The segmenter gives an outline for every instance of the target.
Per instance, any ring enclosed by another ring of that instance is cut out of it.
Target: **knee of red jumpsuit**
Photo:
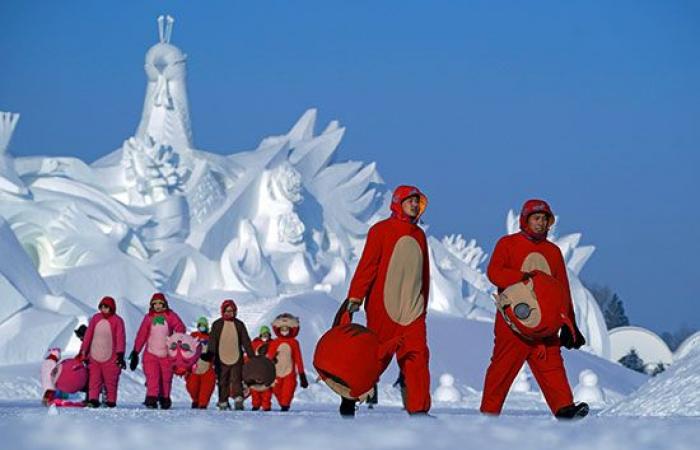
[[[91,358],[88,367],[88,399],[93,400],[98,400],[100,393],[102,389],[103,380],[102,371],[102,367],[100,363],[95,360]]]
[[[257,391],[251,390],[251,399],[253,408],[258,408],[261,406],[262,402],[261,393]]]
[[[565,367],[558,342],[555,344],[547,344],[545,358],[538,358],[534,350],[528,360],[533,375],[538,383],[548,405],[552,413],[556,413],[561,408],[572,404],[574,400],[571,388],[567,378]]]
[[[269,411],[271,408],[272,389],[267,389],[269,390],[264,391],[261,393],[262,405],[263,410]]]
[[[159,358],[159,362],[161,377],[161,396],[166,398],[170,398],[172,384],[173,374],[172,370],[171,363],[167,357],[162,357],[164,358]]]
[[[429,350],[425,342],[414,341],[408,348],[402,347],[397,354],[399,365],[404,376],[407,397],[406,408],[409,413],[422,412],[426,412],[431,408],[430,385],[429,360]]]

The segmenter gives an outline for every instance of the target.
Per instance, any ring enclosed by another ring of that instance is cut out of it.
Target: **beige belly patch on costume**
[[[545,257],[541,253],[537,252],[532,252],[526,257],[521,266],[521,272],[531,272],[535,270],[539,270],[549,275],[553,275],[552,274],[550,267]]]
[[[277,361],[275,365],[276,373],[276,377],[283,377],[290,374],[293,368],[292,353],[290,345],[286,343],[282,343],[277,349],[276,357]]]
[[[423,255],[419,244],[413,237],[403,236],[396,243],[388,267],[384,288],[384,300],[385,308],[390,318],[395,322],[401,325],[409,325],[423,313],[425,308],[425,300],[422,295]]]
[[[240,355],[240,345],[238,341],[238,336],[236,327],[234,321],[225,321],[220,337],[219,346],[219,357],[222,362],[227,365],[232,365],[238,362]]]

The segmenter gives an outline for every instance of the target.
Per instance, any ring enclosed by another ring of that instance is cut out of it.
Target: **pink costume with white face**
[[[166,341],[168,352],[168,358],[172,365],[174,373],[181,376],[192,371],[198,359],[202,352],[202,346],[198,339],[187,334],[181,333],[175,333],[168,337]]]

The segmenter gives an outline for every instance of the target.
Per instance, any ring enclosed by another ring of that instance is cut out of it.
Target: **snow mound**
[[[620,402],[605,410],[602,414],[609,415],[652,416],[700,416],[700,347],[697,347],[662,373],[652,378],[636,392]]]

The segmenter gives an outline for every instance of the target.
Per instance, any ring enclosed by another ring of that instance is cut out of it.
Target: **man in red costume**
[[[300,346],[297,338],[300,328],[299,318],[289,313],[282,313],[276,317],[272,324],[273,329],[277,337],[269,343],[267,357],[275,362],[276,378],[273,388],[273,393],[283,412],[289,411],[294,395],[297,383],[295,376],[299,375],[299,383],[303,389],[308,388],[308,381],[305,373]]]
[[[430,283],[428,246],[424,231],[417,224],[427,205],[427,197],[414,186],[399,186],[394,192],[391,204],[391,217],[370,227],[362,255],[349,288],[347,308],[354,313],[364,301],[368,328],[377,334],[381,344],[395,339],[398,343],[396,354],[398,364],[405,378],[407,396],[405,405],[408,414],[427,414],[431,405],[430,392],[429,355],[425,322]],[[355,402],[344,397],[340,409],[341,416],[354,416]],[[394,355],[390,352],[382,361],[382,373],[386,368]]]
[[[512,382],[526,360],[539,385],[548,405],[557,418],[584,417],[588,411],[586,403],[574,404],[572,392],[567,379],[559,346],[578,349],[586,343],[576,324],[565,263],[558,247],[547,239],[548,231],[554,223],[554,216],[548,204],[541,200],[528,200],[523,206],[520,217],[520,232],[501,238],[496,245],[488,267],[487,273],[490,280],[498,289],[499,293],[512,285],[532,278],[538,270],[555,278],[563,286],[566,305],[565,314],[574,328],[574,336],[567,326],[562,327],[560,337],[555,334],[540,341],[530,340],[520,335],[510,328],[500,313],[497,313],[494,329],[495,344],[491,363],[486,373],[481,408],[482,413],[499,415]]]

